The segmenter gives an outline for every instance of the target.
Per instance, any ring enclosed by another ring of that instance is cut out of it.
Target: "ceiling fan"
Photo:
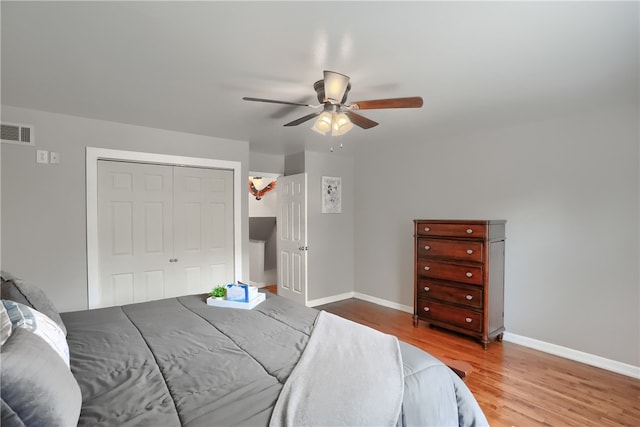
[[[313,86],[320,104],[316,105],[251,97],[243,97],[243,100],[305,107],[318,109],[322,106],[322,111],[317,111],[285,124],[284,127],[296,126],[317,117],[312,130],[324,135],[331,131],[331,135],[335,136],[344,134],[350,130],[354,124],[364,129],[369,129],[379,124],[355,112],[356,110],[402,108],[420,108],[423,104],[422,97],[407,97],[359,101],[347,103],[347,96],[351,86],[349,77],[343,74],[325,70],[323,79],[315,82]]]

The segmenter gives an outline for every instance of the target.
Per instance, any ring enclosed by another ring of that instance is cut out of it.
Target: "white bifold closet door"
[[[225,170],[98,160],[98,219],[100,307],[140,302],[182,295],[207,292],[216,285],[233,282],[234,276],[233,171]]]

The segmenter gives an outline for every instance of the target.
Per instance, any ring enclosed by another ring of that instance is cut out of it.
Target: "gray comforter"
[[[300,358],[310,337],[318,311],[268,293],[265,301],[252,310],[239,310],[206,306],[205,296],[189,296],[109,308],[61,314],[67,328],[72,370],[81,388],[83,399],[79,425],[104,426],[144,425],[149,426],[267,426],[281,389]],[[483,414],[467,387],[450,369],[425,352],[401,342],[405,390],[398,425],[462,425],[467,426],[488,424]]]

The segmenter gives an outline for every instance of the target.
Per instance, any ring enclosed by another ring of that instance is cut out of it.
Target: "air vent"
[[[34,145],[34,137],[33,126],[14,124],[4,123],[0,125],[0,138],[2,142],[24,145]]]

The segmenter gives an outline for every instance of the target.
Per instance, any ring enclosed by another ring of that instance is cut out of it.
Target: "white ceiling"
[[[586,109],[639,102],[639,2],[215,2],[1,2],[2,27],[1,104],[247,141],[253,151],[284,155],[305,149],[320,150],[343,142],[346,147],[366,147],[372,140],[400,144],[471,128],[501,126],[520,121],[539,120]],[[350,101],[408,96],[423,96],[424,108],[361,112],[381,125],[368,130],[356,128],[339,140],[317,135],[309,129],[313,121],[288,129],[281,125],[311,112],[305,108],[242,101],[243,96],[317,103],[312,86],[326,68],[351,76]]]

